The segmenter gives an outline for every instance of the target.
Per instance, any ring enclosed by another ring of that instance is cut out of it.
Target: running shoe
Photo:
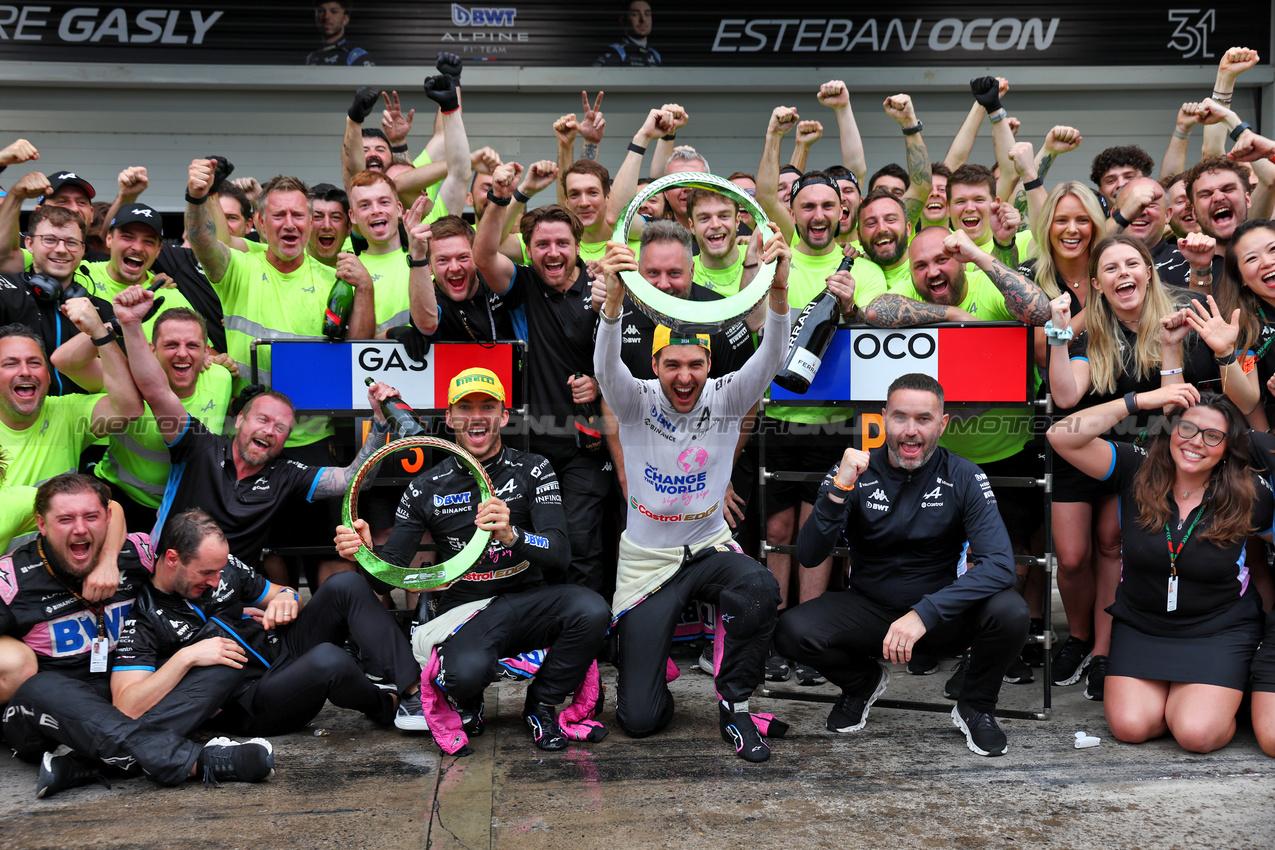
[[[37,782],[36,793],[37,798],[47,798],[67,789],[93,783],[99,783],[110,789],[110,783],[102,773],[100,764],[81,757],[63,746],[56,751],[46,752],[41,761]]]
[[[428,722],[424,715],[420,689],[413,694],[401,696],[394,720],[395,727],[403,731],[429,731]]]
[[[222,781],[260,782],[274,775],[275,765],[272,743],[262,738],[253,738],[246,742],[237,742],[225,737],[217,737],[209,741],[200,753],[196,765],[197,775],[202,775],[205,786],[220,786]]]
[[[1091,660],[1093,649],[1092,641],[1082,641],[1070,635],[1054,654],[1052,661],[1052,678],[1054,686],[1066,686],[1074,684],[1078,681]]]
[[[750,713],[746,711],[731,711],[719,700],[719,727],[723,740],[734,747],[736,754],[743,760],[755,763],[767,761],[770,757],[770,750],[757,728]]]
[[[968,748],[974,753],[984,756],[1002,756],[1007,750],[1007,740],[992,714],[978,711],[958,702],[951,714],[955,726],[965,734]]]
[[[551,751],[564,750],[568,745],[568,740],[558,724],[556,706],[529,702],[524,708],[522,716],[532,733],[534,743],[540,750]]]
[[[834,705],[827,719],[827,727],[829,731],[841,733],[859,731],[865,726],[870,708],[884,693],[890,680],[889,671],[882,665],[878,664],[879,676],[868,696],[843,693]]]
[[[952,674],[944,685],[944,695],[949,699],[958,700],[964,687],[970,654],[967,649],[958,659],[957,663],[953,669]]]
[[[778,682],[784,682],[791,678],[792,674],[792,669],[789,661],[785,658],[777,654],[772,651],[767,657],[765,671],[765,677],[767,681]]]
[[[714,644],[710,641],[702,651],[697,661],[696,666],[699,670],[711,676],[715,675],[713,659],[714,649]]]
[[[1011,662],[1003,675],[1003,681],[1007,683],[1016,684],[1024,684],[1033,683],[1034,677],[1031,668],[1021,657],[1015,657]]]
[[[1088,669],[1084,694],[1085,698],[1094,701],[1103,701],[1105,689],[1105,680],[1108,668],[1108,657],[1104,655],[1093,655]]]
[[[814,686],[825,683],[827,681],[825,677],[812,667],[800,664],[794,665],[797,684],[801,686]]]

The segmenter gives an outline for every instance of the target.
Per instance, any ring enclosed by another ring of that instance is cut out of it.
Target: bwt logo
[[[433,499],[434,506],[439,507],[469,504],[471,494],[467,492],[463,493],[443,495],[435,495]]]
[[[514,27],[517,12],[516,8],[496,8],[473,7],[468,8],[453,3],[451,7],[452,23],[457,26],[494,27]]]

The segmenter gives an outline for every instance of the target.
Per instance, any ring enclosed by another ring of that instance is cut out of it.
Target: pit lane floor
[[[1261,848],[1275,846],[1275,761],[1262,754],[1245,724],[1229,747],[1204,757],[1183,752],[1168,738],[1133,747],[1113,741],[1098,704],[1082,698],[1083,684],[1054,689],[1051,720],[1000,720],[1009,738],[1009,753],[993,760],[972,754],[947,714],[874,708],[862,732],[836,736],[824,730],[827,705],[753,698],[753,709],[774,713],[792,725],[789,737],[774,742],[771,762],[753,766],[738,760],[719,738],[711,678],[691,668],[700,648],[690,644],[674,651],[684,675],[672,683],[678,714],[666,732],[647,740],[629,740],[614,725],[614,668],[603,666],[610,736],[599,744],[574,744],[560,755],[535,751],[519,718],[524,686],[502,682],[487,691],[487,729],[469,758],[442,757],[428,735],[411,736],[376,727],[355,713],[327,707],[305,732],[275,738],[278,774],[267,783],[204,789],[196,780],[168,790],[139,779],[69,790],[48,800],[34,799],[35,767],[0,757],[0,848],[343,848],[549,848],[710,847],[1035,848]],[[915,677],[896,667],[886,697],[944,702],[941,689],[954,659],[945,659],[938,674]],[[1039,709],[1043,689],[1037,684],[1003,686],[1002,708]],[[1074,750],[1074,733],[1082,729],[1103,739],[1099,748]]]

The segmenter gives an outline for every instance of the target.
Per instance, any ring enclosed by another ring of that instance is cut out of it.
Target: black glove
[[[218,193],[224,182],[234,172],[234,166],[225,157],[216,155],[210,155],[205,158],[212,160],[216,163],[214,173],[213,180],[209,190],[209,194]]]
[[[388,329],[386,333],[387,339],[402,343],[409,358],[418,363],[424,363],[431,346],[430,339],[415,327],[411,324]]]
[[[463,59],[459,56],[452,53],[440,52],[437,59],[436,68],[441,74],[449,75],[454,78],[456,85],[459,85],[463,66]]]
[[[444,113],[452,112],[459,108],[459,99],[455,79],[448,74],[427,77],[424,82],[424,89],[427,97],[439,105]]]
[[[242,389],[238,396],[231,400],[230,411],[233,415],[238,416],[252,399],[269,389],[263,384],[249,384]]]
[[[1001,105],[999,97],[999,83],[995,77],[985,76],[970,80],[970,88],[975,100],[990,114],[1000,109]]]
[[[380,91],[373,87],[363,86],[356,91],[353,102],[347,113],[350,119],[357,123],[362,124],[374,108],[380,98]]]

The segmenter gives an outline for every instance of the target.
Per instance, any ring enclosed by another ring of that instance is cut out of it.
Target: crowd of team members
[[[632,737],[656,733],[672,719],[670,645],[688,603],[716,605],[716,640],[699,664],[716,677],[722,736],[743,759],[763,762],[787,726],[747,705],[762,678],[839,686],[828,729],[859,730],[890,679],[882,659],[932,674],[943,654],[961,657],[944,690],[971,751],[998,756],[1007,746],[993,716],[1002,682],[1031,682],[1045,634],[1040,573],[1014,563],[1039,547],[1043,500],[998,498],[988,476],[1040,477],[1044,444],[1026,408],[945,414],[942,386],[923,375],[904,376],[889,389],[882,448],[861,452],[855,410],[763,403],[786,348],[791,317],[826,288],[846,320],[895,329],[937,322],[1018,321],[1035,327],[1037,372],[1055,401],[1052,521],[1069,636],[1052,657],[1054,685],[1084,684],[1121,741],[1172,733],[1187,750],[1210,751],[1229,742],[1246,687],[1261,748],[1275,755],[1275,645],[1262,620],[1275,597],[1268,567],[1275,443],[1266,434],[1275,384],[1274,147],[1229,108],[1235,78],[1259,58],[1239,47],[1224,54],[1212,97],[1182,106],[1159,173],[1141,148],[1111,147],[1093,158],[1092,184],[1044,182],[1053,159],[1081,145],[1076,128],[1052,127],[1037,153],[1004,108],[1005,79],[972,80],[973,107],[942,162],[932,161],[910,96],[883,102],[902,130],[906,162],[869,174],[845,83],[830,80],[816,94],[838,123],[841,162],[821,172],[805,165],[824,128],[785,105],[772,110],[756,172],[729,175],[770,217],[763,229],[731,197],[683,187],[649,197],[629,233],[616,232],[641,183],[668,173],[711,171],[703,156],[676,141],[690,117],[677,103],[650,109],[614,173],[598,163],[606,123],[598,100],[553,122],[559,158],[520,165],[468,144],[460,104],[461,60],[444,53],[424,92],[438,107],[431,139],[414,159],[398,94],[359,89],[344,124],[341,185],[232,177],[223,157],[196,158],[189,167],[183,247],[163,244],[159,212],[137,201],[148,185],[145,167],[125,168],[109,206],[78,172],[26,173],[0,202],[0,527],[11,554],[0,562],[0,689],[6,738],[21,757],[40,762],[40,796],[117,771],[175,785],[190,775],[257,782],[274,771],[269,740],[189,742],[199,726],[260,737],[301,729],[328,700],[406,730],[427,730],[450,753],[484,730],[482,690],[504,670],[532,679],[523,716],[542,750],[603,738],[598,659],[617,664],[616,722]],[[418,361],[433,342],[521,341],[530,452],[501,441],[514,400],[495,373],[470,368],[452,378],[444,424],[453,439],[485,465],[497,494],[486,500],[460,461],[444,458],[403,490],[370,489],[354,528],[338,527],[333,504],[389,430],[379,405],[397,392],[383,383],[368,389],[375,425],[361,442],[328,417],[299,416],[271,384],[269,348],[256,350],[258,384],[247,385],[253,340],[318,338],[334,278],[354,287],[347,338],[396,340]],[[476,526],[493,536],[478,564],[441,592],[421,596],[410,642],[386,608],[387,586],[345,561],[363,544],[401,568],[418,562],[423,539],[448,558],[463,550]],[[768,300],[718,333],[689,335],[656,324],[625,293],[626,273],[684,300],[711,301],[740,291],[764,264],[774,267]],[[767,429],[767,467],[826,475],[820,484],[770,482],[758,517],[756,429]],[[984,118],[991,124],[996,168],[966,162]],[[321,544],[336,528],[336,557],[285,560],[276,550]],[[40,158],[22,139],[0,152],[4,167]],[[1203,126],[1203,158],[1187,167],[1187,141]],[[832,570],[837,545],[849,548],[849,574]],[[532,197],[553,186],[558,202],[527,209]],[[797,145],[784,166],[779,144],[792,131]],[[304,608],[296,589],[303,571],[312,596]],[[363,126],[383,98],[381,130]],[[21,206],[38,198],[22,235]],[[793,556],[756,548],[795,543]],[[599,404],[602,426],[578,411]]]

